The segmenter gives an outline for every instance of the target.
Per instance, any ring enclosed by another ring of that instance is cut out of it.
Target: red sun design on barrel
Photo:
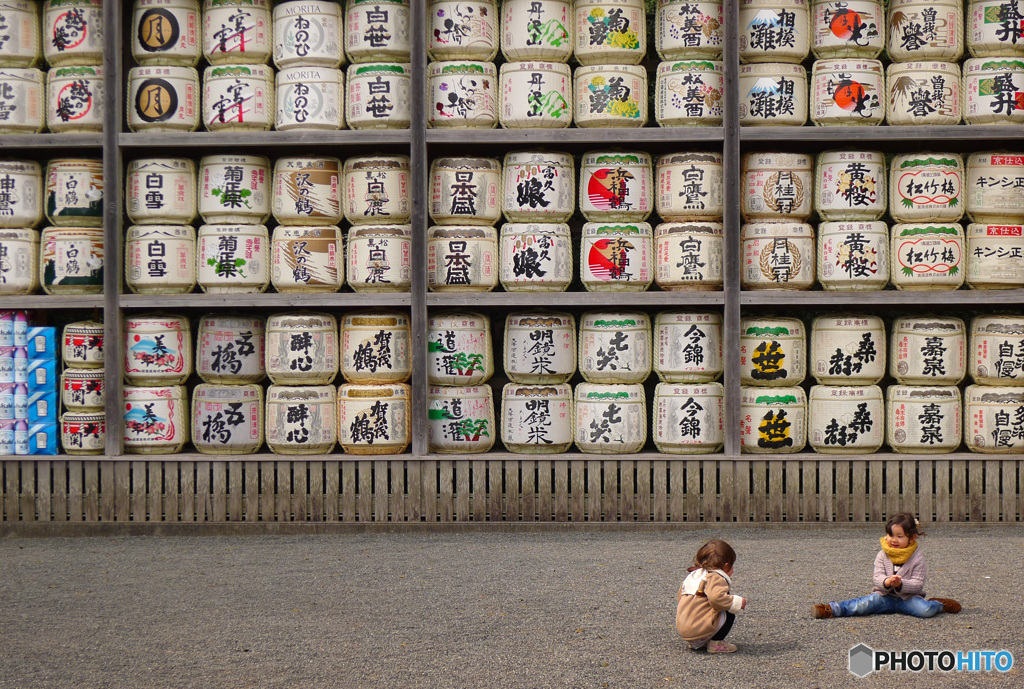
[[[606,239],[602,238],[594,242],[590,249],[588,256],[588,267],[593,276],[601,280],[615,280],[623,278],[629,263],[628,253],[635,247],[629,242],[621,239]]]
[[[867,99],[865,88],[860,84],[854,81],[844,80],[842,84],[836,89],[833,95],[833,99],[838,106],[844,110],[848,111],[852,111],[861,106]]]
[[[830,31],[838,38],[844,40],[848,40],[856,34],[858,34],[863,30],[864,22],[858,13],[852,10],[846,9],[839,9],[833,17],[830,23]]]
[[[621,168],[610,169],[605,167],[593,172],[588,182],[588,187],[587,191],[590,202],[594,207],[606,210],[624,207],[628,193],[628,180],[635,179],[631,173]]]

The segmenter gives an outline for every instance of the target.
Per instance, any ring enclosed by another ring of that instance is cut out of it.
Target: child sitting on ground
[[[848,600],[813,605],[813,616],[818,619],[845,616],[900,613],[923,618],[931,617],[940,612],[957,613],[962,608],[958,602],[951,599],[937,598],[925,599],[924,586],[927,568],[917,542],[918,537],[924,535],[919,529],[919,524],[911,513],[900,513],[890,518],[886,525],[886,536],[880,539],[882,549],[875,558],[873,579],[874,589],[869,595]]]
[[[706,646],[709,653],[731,653],[737,650],[736,646],[724,641],[732,626],[737,612],[746,607],[747,599],[730,594],[731,582],[736,555],[732,547],[723,540],[713,540],[704,544],[696,553],[693,567],[688,568],[689,574],[682,583],[677,596],[676,628],[680,636],[689,643],[692,649],[699,649]]]

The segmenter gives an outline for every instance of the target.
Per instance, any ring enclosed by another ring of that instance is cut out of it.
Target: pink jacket
[[[894,565],[884,551],[880,551],[875,559],[873,579],[874,587],[873,592],[896,597],[906,600],[915,596],[925,597],[924,586],[927,569],[920,546],[900,568],[898,573],[894,571]],[[883,581],[897,573],[902,579],[901,587],[896,588],[886,588]]]

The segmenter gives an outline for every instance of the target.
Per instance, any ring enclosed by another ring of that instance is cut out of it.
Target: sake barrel
[[[841,314],[816,317],[812,323],[811,336],[811,356],[812,374],[817,382],[825,386],[859,386],[874,385],[881,381],[886,371],[886,338],[885,325],[879,316],[860,314]],[[879,442],[881,442],[881,429],[879,429]],[[879,391],[879,404],[881,404],[881,395]]]
[[[6,119],[0,121],[0,134],[35,134],[43,131],[47,120],[45,82],[45,73],[36,68],[24,68],[2,67],[0,71],[0,105],[7,114]]]
[[[4,54],[0,59],[0,67],[26,68],[35,66],[42,56],[41,25],[38,2],[19,0],[5,3],[5,22],[8,38],[4,46]]]
[[[654,394],[652,428],[653,439],[659,452],[673,454],[706,454],[720,451],[724,444],[724,390],[721,384],[712,382],[688,384],[662,383],[657,384]]]
[[[885,419],[885,407],[881,388],[876,385],[823,385],[813,385],[810,390],[808,409],[808,441],[814,451],[823,454],[860,454],[877,452],[883,444]]]
[[[748,290],[769,289],[808,290],[814,285],[816,249],[813,229],[809,224],[793,222],[759,222],[743,224],[741,234],[743,259],[742,288]]]
[[[43,190],[41,166],[38,162],[30,160],[0,160],[0,188],[4,189],[0,196],[0,228],[35,228],[43,218]]]
[[[265,424],[265,434],[267,445],[274,454],[295,454],[299,455],[326,454],[333,450],[338,435],[337,424],[337,391],[332,385],[302,386],[271,385],[267,388]]]
[[[970,451],[991,454],[1019,453],[1024,445],[1024,392],[1021,388],[984,385],[970,385],[964,391],[964,441]]]
[[[98,66],[72,66],[53,67],[47,74],[47,110],[46,120],[48,129],[54,133],[103,132],[104,83],[103,68]]]
[[[474,312],[444,311],[428,316],[428,384],[452,386],[462,384],[473,386],[485,383],[494,373],[492,338],[489,318]]]
[[[739,20],[740,32],[738,40],[740,60],[745,63],[763,63],[770,62],[799,64],[808,56],[811,36],[810,14],[807,0],[739,0]]]
[[[207,131],[241,131],[252,130],[267,131],[273,127],[275,119],[274,73],[270,67],[260,64],[220,64],[207,67],[203,75],[203,123]]]
[[[193,370],[193,355],[190,323],[188,317],[166,314],[156,314],[126,317],[124,323],[125,333],[124,378],[132,385],[179,385],[185,382]]]
[[[972,57],[1024,57],[1024,42],[1021,41],[1020,20],[1024,18],[1024,10],[1019,6],[1019,2],[1006,2],[1006,0],[970,0],[967,8],[965,31],[966,46]]]
[[[645,391],[642,385],[580,383],[576,386],[574,403],[575,423],[575,442],[578,449],[585,454],[627,454],[641,452],[647,440],[647,415]]]
[[[123,391],[123,447],[126,454],[174,454],[180,452],[189,437],[188,402],[185,385],[168,385],[164,386],[124,386]]]
[[[428,451],[443,454],[485,453],[493,447],[496,435],[493,395],[490,385],[452,387],[438,386],[428,388]]]
[[[238,154],[204,156],[200,161],[199,190],[199,212],[206,223],[235,223],[264,224],[270,216],[271,204],[270,164],[268,158],[261,156]]]
[[[963,159],[959,154],[947,153],[906,154],[894,156],[890,164],[889,199],[889,211],[895,220],[902,223],[921,222],[958,222],[964,212],[964,193],[963,189],[964,171]]]
[[[270,281],[270,244],[267,227],[263,225],[201,225],[198,232],[197,271],[197,283],[204,292],[212,294],[245,293],[259,293],[265,291]]]
[[[886,442],[894,452],[904,454],[936,454],[953,452],[960,446],[962,422],[961,393],[956,386],[924,386],[890,385],[886,391]]]
[[[739,69],[740,111],[740,125],[745,126],[801,126],[806,123],[809,107],[808,87],[806,70],[799,64],[778,63],[742,64]]]
[[[273,26],[268,0],[204,0],[203,13],[203,54],[210,65],[233,64],[266,64],[273,50]]]
[[[798,318],[764,317],[760,318],[742,318],[740,326],[740,379],[743,385],[760,386],[792,386],[802,383],[807,373],[807,352],[806,335],[803,324]]]
[[[878,57],[884,47],[886,35],[884,4],[882,0],[813,0],[811,4],[810,26],[811,38],[811,50],[817,59],[825,59],[846,57],[874,59]]]
[[[345,24],[345,49],[349,60],[354,63],[381,61],[410,62],[409,11],[409,0],[348,0]]]
[[[62,226],[102,227],[103,219],[103,201],[104,187],[103,164],[100,159],[53,159],[47,164],[45,199],[45,214],[53,225]]]
[[[971,125],[989,124],[1010,125],[1020,125],[1024,120],[1024,103],[1018,102],[1016,94],[1024,89],[1024,59],[1007,59],[975,58],[965,61],[963,68],[962,109],[964,121]]]
[[[338,387],[338,442],[346,453],[358,455],[378,455],[399,454],[405,451],[411,439],[411,388],[403,383],[386,384],[345,384]]]
[[[694,2],[674,0],[659,0],[657,9],[655,27],[656,51],[663,61],[693,58],[716,60],[721,57],[723,45],[723,6],[721,0]]]
[[[886,109],[886,91],[885,74],[881,61],[861,58],[821,59],[814,63],[811,79],[810,119],[817,125],[845,126],[879,125],[884,121]]]
[[[200,118],[200,93],[198,72],[192,67],[151,65],[131,68],[129,74],[127,101],[128,109],[127,119],[129,128],[133,131],[180,132],[190,132],[198,129]]]
[[[885,214],[888,198],[886,192],[887,173],[884,154],[878,151],[833,150],[819,154],[816,161],[814,207],[822,219],[831,221],[878,220]]]
[[[987,385],[1019,386],[1024,385],[1024,318],[1017,315],[975,316],[971,322],[968,349],[969,373],[975,383]]]
[[[658,158],[655,171],[657,178],[656,205],[658,214],[667,222],[710,221],[720,221],[723,214],[723,159],[721,153],[707,152],[664,154]]]
[[[961,107],[961,95],[960,68],[955,62],[927,61],[892,63],[887,69],[887,86],[888,98],[887,121],[889,125],[959,125],[962,114]]]
[[[502,127],[510,129],[545,128],[562,128],[570,126],[573,119],[573,84],[571,71],[568,65],[556,62],[526,61],[502,63],[500,70],[500,86],[499,121]]]
[[[575,57],[581,66],[614,64],[625,65],[637,65],[646,57],[647,47],[645,6],[642,0],[577,0],[574,4],[575,22]]]
[[[740,403],[740,447],[742,453],[765,454],[796,454],[805,448],[807,437],[807,397],[802,387],[784,387],[768,388],[743,386],[741,390]]]
[[[905,316],[894,319],[891,328],[889,374],[903,385],[956,385],[963,379],[966,370],[967,346],[966,326],[961,319],[949,317],[921,316],[915,317]]]
[[[196,385],[192,392],[191,438],[193,445],[199,453],[213,455],[234,455],[251,454],[258,451],[263,441],[263,426],[264,398],[262,386],[253,384],[235,385],[203,384]]]
[[[270,274],[271,282],[279,293],[294,292],[298,293],[337,292],[344,283],[344,267],[342,233],[337,226],[294,227],[281,225],[275,228],[271,245]]]
[[[501,186],[501,162],[491,158],[437,158],[430,165],[430,216],[437,225],[449,224],[468,225],[475,224],[492,225],[501,218],[501,201],[497,191]]]
[[[501,439],[506,449],[517,454],[536,455],[565,452],[571,447],[574,433],[573,394],[571,386],[564,384],[542,385],[524,385],[509,382],[502,391],[501,424]]]
[[[42,21],[43,55],[51,68],[70,64],[89,65],[98,65],[102,63],[103,55],[103,0],[47,0],[43,3]]]
[[[337,319],[326,313],[298,312],[276,314],[269,317],[266,326],[266,371],[274,385],[327,385],[333,381],[339,371],[339,347]]]
[[[65,366],[73,368],[102,368],[104,364],[104,343],[105,331],[103,322],[90,321],[71,322],[65,326],[62,333],[62,356]]]
[[[306,130],[337,130],[345,128],[345,90],[344,73],[338,68],[297,66],[277,71],[274,92],[276,96],[276,114],[272,121],[277,131]]]
[[[201,56],[202,46],[202,24],[199,0],[136,0],[134,4],[132,27],[132,54],[138,65],[176,65],[188,67],[194,67]]]
[[[653,234],[650,224],[643,222],[626,224],[589,222],[584,224],[581,239],[580,278],[587,291],[628,291],[635,292],[647,290],[653,280],[655,269]]]
[[[433,60],[471,60],[492,61],[496,55],[499,45],[499,18],[496,3],[491,0],[474,0],[470,2],[455,2],[451,0],[430,0],[428,4],[428,26],[427,51],[428,57]]]
[[[375,155],[347,158],[343,167],[344,209],[346,217],[352,225],[377,224],[401,224],[410,222],[411,214],[409,157],[401,155]]]
[[[493,62],[442,61],[428,64],[428,89],[427,116],[428,126],[435,128],[494,128],[498,122],[497,70]]]
[[[886,49],[889,58],[895,62],[906,62],[914,60],[948,60],[952,62],[958,61],[963,52],[964,9],[962,0],[891,0],[888,4],[888,17],[887,24],[889,28]]]
[[[345,119],[350,129],[409,129],[411,121],[410,91],[411,87],[411,65],[407,63],[373,63],[354,65],[348,69]]]
[[[428,289],[437,292],[476,292],[491,291],[498,283],[498,255],[497,232],[493,227],[447,225],[430,227],[427,232],[427,269]]]
[[[195,162],[185,158],[144,158],[131,161],[127,167],[125,202],[126,211],[132,222],[139,225],[156,224],[191,224],[197,214],[197,180]]]
[[[655,118],[659,125],[665,127],[692,126],[720,126],[722,121],[724,77],[721,62],[704,60],[664,61],[658,67],[655,96]]]
[[[105,369],[97,369],[65,368],[61,375],[60,381],[61,401],[67,411],[81,412],[86,411],[104,411],[105,405]]]
[[[593,222],[640,222],[646,220],[654,206],[654,190],[652,160],[648,153],[640,151],[619,152],[615,151],[592,151],[584,154],[581,162],[579,184],[579,209],[587,220]]]
[[[1024,287],[1024,239],[1024,227],[1019,225],[971,224],[966,229],[967,272],[965,280],[970,289],[1019,289]]]
[[[666,291],[721,290],[723,282],[723,255],[722,224],[710,222],[660,223],[655,229],[655,282]]]
[[[644,127],[648,121],[647,74],[645,67],[625,64],[598,64],[578,67],[574,74],[573,88],[575,108],[574,121],[577,127],[584,128],[598,127],[605,128]]]
[[[341,372],[347,382],[365,384],[390,384],[407,382],[412,372],[410,317],[404,313],[389,311],[356,311],[346,313],[341,320],[340,332],[341,352]]]
[[[358,225],[349,229],[347,243],[347,283],[356,293],[391,292],[408,292],[411,284],[411,225]]]
[[[4,278],[0,284],[0,295],[31,294],[39,287],[39,263],[38,256],[40,244],[40,235],[35,229],[0,229],[0,274]]]
[[[263,318],[226,315],[212,313],[204,315],[200,320],[196,348],[196,372],[205,383],[232,384],[259,383],[266,377],[265,361],[266,351],[266,325]]]
[[[742,165],[743,174],[741,190],[741,214],[746,221],[769,221],[788,220],[805,221],[810,218],[813,209],[814,157],[805,154],[766,152],[752,152],[744,155]]]
[[[645,313],[626,311],[590,311],[583,314],[580,321],[579,350],[579,372],[588,383],[611,384],[627,384],[642,383],[650,375],[652,368],[652,339],[650,318]]]
[[[272,208],[275,219],[283,225],[335,225],[341,222],[343,215],[339,187],[341,179],[341,160],[331,157],[281,157],[275,162],[273,187],[274,193]]]
[[[102,411],[83,412],[79,411],[68,411],[60,416],[61,446],[67,455],[97,455],[105,453],[106,413]]]
[[[818,225],[818,280],[825,291],[859,291],[884,289],[888,282],[890,273],[889,262],[889,232],[885,223],[880,221],[856,221],[852,222],[823,222]]]
[[[920,290],[957,289],[963,285],[965,277],[965,240],[963,228],[957,223],[902,223],[892,226],[891,261],[891,283],[899,290]]]
[[[547,385],[567,383],[576,372],[576,321],[570,313],[535,311],[511,313],[506,317],[503,351],[503,369],[510,380],[515,383],[530,385]]]
[[[499,260],[499,279],[506,292],[566,291],[573,278],[573,256],[569,225],[565,224],[547,223],[506,223],[501,228]]]
[[[539,60],[566,63],[572,55],[574,45],[573,24],[574,18],[571,0],[507,0],[501,3],[501,19],[500,48],[507,61],[527,60]]]
[[[39,275],[43,290],[48,294],[98,294],[103,292],[104,253],[103,230],[95,227],[49,227],[42,230],[39,257]]]
[[[279,70],[296,66],[337,68],[345,61],[344,49],[343,8],[339,3],[320,0],[300,0],[302,1],[277,3],[273,9],[273,62]]]
[[[194,228],[190,225],[136,225],[127,228],[125,244],[125,281],[131,292],[141,294],[186,294],[192,291],[196,283],[196,237]]]
[[[653,367],[661,382],[680,383],[706,383],[717,379],[723,373],[722,339],[722,317],[720,313],[708,312],[667,311],[656,314],[653,336]]]
[[[1024,219],[1024,156],[1009,153],[991,152],[969,154],[966,159],[966,181],[964,193],[966,200],[966,212],[969,218],[976,223],[1000,223],[1013,224]]]

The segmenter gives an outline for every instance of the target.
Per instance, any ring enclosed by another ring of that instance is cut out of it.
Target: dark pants
[[[722,626],[711,638],[711,640],[719,641],[720,640],[724,640],[732,628],[736,615],[729,612],[725,612],[726,618]]]

